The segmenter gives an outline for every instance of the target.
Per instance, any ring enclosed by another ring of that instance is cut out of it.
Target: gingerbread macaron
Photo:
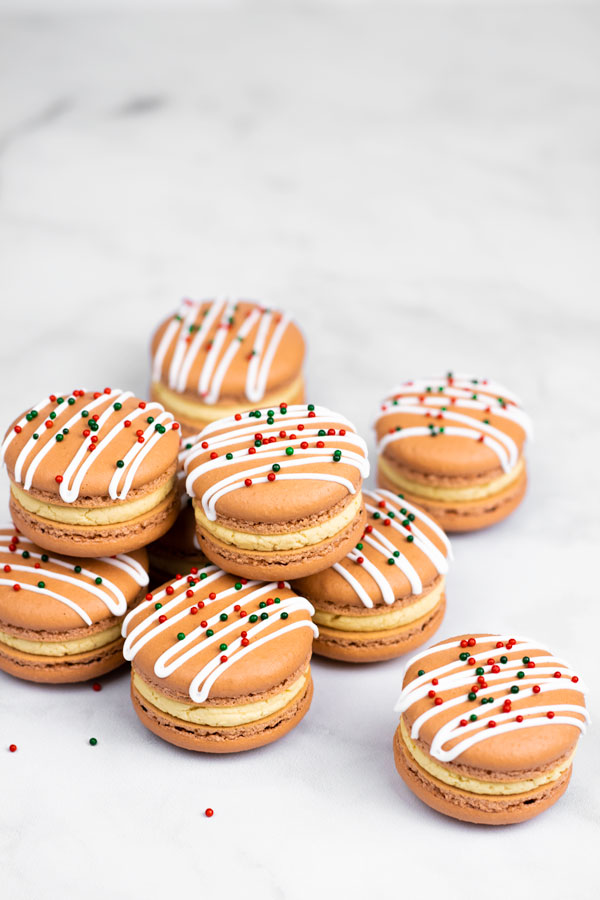
[[[209,560],[234,574],[266,580],[299,578],[324,569],[343,558],[361,538],[365,517],[361,491],[363,477],[368,475],[367,447],[348,420],[322,406],[281,404],[273,407],[251,410],[211,424],[193,439],[195,446],[185,459],[186,491],[193,497],[200,547]]]
[[[294,581],[292,586],[311,601],[315,609],[314,620],[320,630],[314,645],[314,653],[349,662],[369,662],[393,658],[419,646],[435,633],[442,621],[445,609],[445,582],[451,546],[442,529],[417,507],[384,490],[366,491],[362,493],[368,521],[360,540],[345,558],[324,571]]]
[[[129,392],[106,388],[95,392],[78,390],[62,395],[51,394],[26,411],[8,429],[0,451],[11,481],[10,513],[17,528],[45,549],[76,556],[112,555],[143,547],[166,532],[176,520],[180,504],[176,473],[179,444],[179,426],[160,404],[141,400]]]
[[[302,368],[305,352],[304,339],[298,327],[286,313],[271,309],[251,301],[222,299],[195,301],[185,299],[177,312],[161,323],[152,339],[152,376],[151,395],[173,413],[181,424],[185,434],[193,434],[211,422],[258,405],[273,406],[282,401],[292,404],[304,401],[304,386]]]
[[[375,427],[378,444],[378,485],[421,505],[447,531],[470,531],[485,527],[501,520],[511,513],[523,499],[527,480],[524,448],[527,437],[531,435],[531,423],[515,395],[502,386],[489,380],[449,373],[444,377],[407,381],[394,389],[382,403]]]
[[[313,609],[309,602],[293,593],[286,583],[265,583],[237,579],[212,565],[167,582],[128,614],[123,624],[124,656],[132,662],[131,694],[136,713],[146,727],[163,739],[186,749],[217,753],[226,753],[252,749],[271,742],[288,733],[302,719],[310,705],[313,690],[310,669],[313,636],[317,630],[311,619]]]
[[[124,614],[146,594],[148,581],[146,552],[141,550],[108,558],[87,559],[48,553],[9,526],[1,526],[0,531],[0,670],[29,681],[52,683],[79,682],[105,674],[123,664],[121,626]]]
[[[551,806],[564,793],[570,779],[576,745],[589,720],[580,676],[537,641],[490,634],[474,634],[448,639],[420,653],[409,662],[397,708],[401,718],[394,740],[394,755],[399,774],[418,797],[439,812],[469,822],[489,824],[511,824],[529,819]]]

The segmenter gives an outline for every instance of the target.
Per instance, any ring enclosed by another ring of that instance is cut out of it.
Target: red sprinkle
[[[190,614],[194,615],[198,613],[199,610],[198,609],[196,606],[192,606],[190,609]]]
[[[443,703],[443,699],[440,697],[436,697],[434,702],[436,706],[437,705],[441,705]]]
[[[475,638],[472,637],[468,639],[468,646],[472,646],[471,647],[476,645],[476,641]]]
[[[167,616],[163,614],[161,614],[158,619],[159,623],[163,623],[167,620]]]
[[[14,430],[17,434],[21,433],[22,429],[23,428],[19,425],[14,426]]]
[[[242,417],[241,414],[237,413],[234,417],[236,421],[240,421]],[[212,810],[211,813],[212,815]]]
[[[459,724],[463,727],[467,725],[468,723],[466,719],[461,719]]]
[[[571,680],[573,683],[577,683],[579,680],[578,676],[572,676]]]
[[[228,659],[229,658],[225,655],[222,655],[220,658],[221,663],[225,663]]]
[[[492,728],[496,727],[496,723],[494,720],[490,720],[487,727]]]
[[[10,744],[9,747],[9,751],[12,753],[16,752],[17,748],[17,745],[15,744]]]
[[[269,479],[267,480],[271,482],[275,481],[276,477],[275,473],[274,472],[269,472],[267,478]]]
[[[520,723],[523,722],[523,716],[521,715],[517,715],[516,717],[516,721]]]
[[[214,810],[211,808],[207,808],[205,811],[205,816],[209,818],[213,816],[214,814]]]
[[[13,590],[15,591],[19,591],[21,588],[19,584],[17,583],[16,582],[13,586]]]
[[[59,475],[55,476],[55,481],[60,484],[61,483],[63,482],[63,477],[62,475]]]
[[[172,430],[178,430],[179,428],[179,423],[177,422],[173,422],[171,426]]]
[[[92,689],[97,692],[101,691],[102,687],[102,685],[98,682],[94,682],[92,685]]]
[[[540,691],[541,689],[539,685],[534,685],[532,689],[533,693],[537,694],[541,692]]]
[[[468,665],[475,665],[476,661],[474,657],[470,657],[467,661]]]
[[[548,711],[547,714],[547,718],[551,719],[554,718],[555,714],[553,711]]]
[[[556,671],[554,674],[554,678],[560,678],[562,677],[562,673],[560,671]]]
[[[244,482],[244,483],[246,487],[250,487],[252,484],[252,479],[248,478],[246,478]]]

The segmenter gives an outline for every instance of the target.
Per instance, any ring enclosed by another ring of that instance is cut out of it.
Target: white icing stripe
[[[187,347],[187,338],[190,326],[194,323],[196,316],[196,309],[194,304],[184,301],[180,313],[182,318],[169,368],[168,379],[168,384],[171,389],[175,389],[177,382],[178,373],[183,363]]]
[[[397,397],[392,393],[384,402],[390,406],[382,415],[388,415],[397,412],[404,413],[407,407],[413,407],[423,404],[425,409],[433,418],[438,418],[435,409],[447,407],[443,412],[443,419],[449,418],[447,414],[457,409],[471,409],[488,412],[495,416],[515,422],[525,431],[528,437],[534,436],[530,418],[523,410],[512,404],[506,407],[499,404],[492,406],[484,401],[463,397],[463,392],[447,390],[443,395],[427,395],[423,397],[405,396]]]
[[[268,376],[275,354],[286,330],[290,322],[290,317],[284,314],[281,318],[274,331],[273,335],[265,353],[258,373],[258,377],[255,386],[251,387],[252,383],[249,375],[246,388],[246,395],[249,400],[253,402],[259,402],[263,397],[266,392],[266,388]]]
[[[174,385],[171,387],[180,392],[184,392],[186,388],[187,380],[190,370],[203,343],[211,329],[214,323],[221,315],[225,307],[226,301],[215,301],[208,309],[206,314],[203,318],[199,329],[195,332],[194,336],[188,345],[188,349],[181,366]],[[193,319],[197,317],[198,306],[196,306],[196,312]]]
[[[395,595],[387,579],[372,562],[363,556],[363,560],[361,567],[370,574],[378,586],[382,594],[383,599],[386,604],[390,605],[395,602]],[[356,551],[351,551],[348,557],[354,561],[358,559],[360,554]],[[371,542],[374,547],[376,542]]]
[[[423,587],[422,582],[415,568],[402,553],[398,557],[392,556],[398,549],[390,542],[378,531],[374,531],[378,538],[382,539],[382,543],[378,544],[371,536],[365,534],[364,541],[380,552],[387,558],[392,558],[410,582],[412,593],[417,595],[422,593]]]
[[[17,433],[14,429],[14,425],[5,437],[0,448],[0,463],[4,462],[5,451],[15,438]],[[47,396],[37,404],[31,408],[30,412],[36,411],[39,415],[44,408],[52,403]],[[24,428],[29,422],[24,414],[17,424],[20,428]]]
[[[441,388],[453,390],[457,389],[463,392],[463,396],[470,396],[474,393],[483,393],[491,395],[494,400],[500,397],[517,405],[521,404],[520,399],[503,385],[488,379],[479,379],[471,375],[463,374],[458,375],[452,374],[451,378],[435,376],[429,379],[423,378],[405,382],[390,392],[391,396],[404,392],[425,393],[428,386],[434,390]]]
[[[189,689],[190,698],[197,703],[202,703],[208,698],[212,685],[221,674],[246,655],[269,641],[300,627],[309,627],[318,636],[318,630],[309,619],[279,627],[272,633],[256,640],[255,635],[274,625],[273,614],[285,611],[288,615],[301,610],[314,614],[314,607],[304,598],[294,596],[283,599],[279,604],[270,606],[269,618],[251,623],[248,618],[235,620],[219,629],[210,637],[206,637],[206,629],[220,622],[222,614],[232,615],[237,604],[245,605],[277,590],[277,582],[266,584],[250,580],[243,587],[254,589],[242,596],[233,586],[215,594],[215,599],[204,599],[205,626],[197,627],[162,653],[155,662],[154,671],[157,677],[165,678],[211,646],[219,646],[227,635],[238,630],[242,623],[250,641],[247,647],[242,646],[242,637],[238,637],[227,646],[227,660],[222,662],[220,651],[192,678]],[[178,622],[189,616],[190,605],[184,592],[180,592],[144,619],[127,634],[129,626],[137,614],[145,608],[144,603],[128,614],[123,623],[123,633],[126,637],[123,652],[126,659],[132,660],[142,647]],[[224,573],[213,565],[202,570],[208,577],[198,581],[191,587],[188,581],[182,582],[182,589],[204,593],[209,584],[223,577]],[[236,601],[218,611],[212,617],[207,615],[206,609],[228,596]],[[152,596],[159,603],[166,595],[166,588]],[[157,623],[161,615],[168,616],[165,622]],[[177,613],[173,612],[181,603],[183,608]]]
[[[163,362],[168,349],[180,326],[179,321],[174,317],[169,323],[160,341],[153,359],[152,366],[152,381],[157,382],[160,380]]]
[[[212,342],[201,371],[198,384],[198,393],[206,400],[210,395],[210,383],[213,371],[217,363],[219,354],[226,340],[229,326],[228,320],[232,316],[233,310],[233,306],[228,303],[222,315],[220,323]]]
[[[256,323],[260,318],[260,314],[258,310],[252,310],[250,314],[244,321],[235,338],[230,343],[216,369],[209,392],[203,398],[205,403],[210,404],[215,404],[219,398],[223,380],[234,358],[242,347],[242,342],[247,336]]]
[[[514,639],[500,635],[483,635],[475,638],[475,646],[461,648],[472,656],[475,666],[459,659],[427,671],[405,686],[395,708],[401,715],[417,702],[426,698],[434,682],[436,695],[442,699],[441,705],[432,705],[413,721],[410,738],[418,739],[423,725],[455,707],[463,711],[443,723],[434,733],[429,750],[431,756],[442,761],[452,761],[471,746],[496,735],[518,729],[554,724],[571,724],[584,731],[589,715],[584,705],[559,702],[528,706],[511,706],[531,697],[559,692],[585,693],[585,687],[566,664],[537,643],[524,638]],[[475,670],[478,664],[485,668],[485,685],[480,688],[482,697],[505,702],[477,703],[466,696],[479,684]],[[408,664],[411,668],[419,660],[435,656],[438,652],[461,647],[460,640],[446,642],[419,653]],[[507,663],[497,663],[499,671],[493,672],[487,660],[491,655],[494,660],[502,656],[508,656]],[[455,697],[443,698],[443,691],[467,690]],[[476,713],[477,718],[474,722],[466,718],[465,702],[469,710]],[[535,652],[525,664],[522,656],[525,651]],[[461,738],[449,750],[443,747],[457,738]],[[487,649],[474,651],[481,644],[488,644]],[[514,694],[508,688],[518,685],[519,690]],[[577,713],[577,716],[564,716],[565,712]],[[506,646],[509,641],[514,641],[510,647]],[[556,671],[563,677],[556,678]]]
[[[400,498],[391,491],[384,489],[379,489],[375,492],[369,492],[369,495],[394,504],[395,509],[405,508],[408,512],[413,514],[425,524],[438,536],[446,548],[449,558],[453,559],[451,544],[449,539],[441,527],[427,514],[417,506],[410,503],[404,498]]]
[[[245,414],[248,427],[244,428],[235,417],[235,415],[223,418],[210,423],[197,435],[192,439],[197,442],[201,440],[211,440],[208,436],[215,431],[224,432],[219,437],[223,437],[228,426],[236,431],[236,436],[244,437],[273,426],[267,426],[266,421],[268,409],[260,409],[261,418],[247,421],[248,413]],[[286,430],[293,431],[297,428],[297,421],[305,422],[307,417],[307,405],[287,405],[287,413],[282,415],[278,407],[273,410],[274,424],[283,423],[287,426]],[[312,428],[319,423],[335,421],[337,424],[356,432],[356,428],[351,421],[337,413],[333,413],[329,408],[314,405],[315,416],[307,421]]]

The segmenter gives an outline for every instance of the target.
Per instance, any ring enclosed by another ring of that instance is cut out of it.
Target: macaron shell
[[[136,564],[147,574],[148,562],[146,550],[139,549],[131,553],[127,560],[116,560],[129,565],[127,571],[106,559],[79,558],[60,555],[50,555],[47,561],[40,560],[41,555],[49,556],[45,550],[18,534],[11,527],[0,527],[0,578],[4,583],[0,583],[0,631],[3,624],[31,632],[63,633],[74,629],[89,628],[79,613],[44,590],[28,591],[28,585],[37,587],[41,581],[47,590],[64,597],[84,610],[95,625],[113,617],[114,613],[99,593],[115,603],[119,602],[112,586],[122,593],[125,602],[129,604],[137,597],[148,580],[143,581],[139,571],[132,575]],[[94,578],[102,578],[101,585],[95,585]],[[14,535],[19,539],[17,544],[10,543]],[[83,571],[77,574],[74,567],[81,567]],[[14,591],[14,584],[19,584],[20,590]],[[15,551],[8,550],[9,546],[15,546]],[[11,571],[4,571],[8,565]],[[23,553],[30,554],[25,559]]]
[[[567,788],[572,773],[572,766],[555,781],[531,791],[514,795],[495,797],[474,794],[445,784],[423,770],[408,753],[403,742],[398,728],[395,734],[393,745],[396,768],[405,782],[415,795],[433,809],[453,818],[472,823],[498,825],[515,824],[532,818],[550,807],[560,798]]]
[[[447,503],[419,496],[403,489],[403,494],[408,501],[417,504],[434,519],[448,534],[480,530],[494,525],[508,517],[521,503],[526,493],[528,479],[526,467],[516,480],[502,490],[486,498],[472,501]],[[377,486],[392,491],[397,491],[398,487],[378,469],[377,476]]]
[[[418,620],[400,628],[370,632],[350,633],[319,626],[319,636],[313,641],[313,654],[350,663],[368,663],[392,659],[411,651],[420,646],[436,633],[442,622],[446,607],[445,593],[440,602],[430,613]]]
[[[6,433],[5,463],[11,480],[21,484],[28,472],[32,473],[31,488],[44,494],[51,503],[66,503],[60,494],[61,484],[55,479],[62,478],[65,485],[71,481],[65,475],[70,463],[81,450],[85,451],[76,470],[86,469],[78,493],[84,506],[87,499],[108,497],[110,484],[118,468],[117,463],[139,448],[140,462],[134,473],[127,497],[158,479],[176,462],[179,445],[179,429],[172,429],[173,417],[164,413],[163,407],[117,391],[108,394],[88,391],[81,396],[64,395],[62,405],[48,399],[43,402],[36,418],[24,422],[25,413],[15,419]],[[30,444],[19,479],[15,473],[17,461],[26,444]],[[89,428],[93,415],[107,418],[94,433]],[[160,424],[166,429],[163,435],[155,431],[155,422],[147,423],[148,416],[156,420],[162,416]],[[118,488],[123,489],[128,469],[126,464]],[[118,429],[109,442],[107,438],[113,428]],[[151,449],[145,452],[143,444],[151,441]],[[114,403],[121,404],[121,409],[114,410]],[[90,412],[86,418],[80,414],[84,411]],[[66,426],[69,434],[61,434]],[[50,414],[57,414],[55,419],[50,418]],[[144,437],[144,442],[140,444],[139,437]],[[33,441],[34,433],[40,436]],[[93,452],[89,446],[97,446]],[[22,429],[16,434],[15,427]],[[55,438],[62,435],[61,442]]]
[[[119,639],[93,651],[66,657],[50,657],[25,653],[0,643],[0,670],[24,680],[40,683],[56,684],[63,683],[75,683],[97,678],[123,665],[124,661],[122,654],[123,640]]]
[[[465,749],[451,762],[442,763],[449,768],[497,774],[500,780],[504,774],[509,780],[521,774],[543,770],[573,752],[581,732],[576,725],[555,723],[516,729],[501,733],[485,726],[486,722],[501,714],[504,698],[511,701],[513,718],[519,714],[519,709],[552,706],[558,719],[562,703],[585,706],[585,697],[566,675],[544,685],[539,693],[520,699],[520,691],[529,688],[539,680],[553,677],[539,672],[539,668],[568,671],[558,660],[541,664],[532,669],[523,664],[524,677],[520,680],[515,672],[507,673],[506,682],[490,681],[488,688],[483,688],[474,701],[468,699],[469,686],[446,687],[439,675],[440,685],[433,688],[442,701],[434,716],[421,724],[417,741],[419,747],[427,752],[443,724],[462,714],[467,721],[470,714],[477,714],[486,732],[485,739]],[[464,673],[477,685],[476,667],[483,666],[486,675],[492,670],[485,660],[469,668],[467,662],[457,662],[463,648],[454,646],[438,650],[433,646],[425,656],[421,656],[409,665],[404,680],[405,687],[415,679],[419,670],[429,673],[449,664],[458,663],[454,671]],[[452,643],[473,638],[478,642],[468,652],[497,660],[503,655],[508,656],[509,664],[524,654],[532,660],[552,655],[541,647],[521,650],[519,642],[510,650],[496,647],[496,636],[474,634],[451,638]],[[402,716],[409,731],[417,718],[432,709],[433,700],[426,695],[409,706]],[[450,750],[464,739],[460,734],[444,743],[444,750]],[[492,705],[482,705],[479,697],[493,695],[495,699]],[[464,697],[464,702],[456,707],[446,703],[456,697]],[[509,687],[514,684],[519,687],[519,693],[511,694]],[[576,713],[568,713],[581,719]]]
[[[223,326],[223,316],[218,316],[208,331],[194,356],[185,381],[185,388],[181,393],[187,394],[192,398],[199,395],[199,380],[211,346],[219,331],[225,330],[226,337],[213,368],[214,373],[232,343],[237,345],[236,352],[226,369],[219,392],[220,400],[238,401],[245,409],[253,405],[246,395],[246,381],[252,352],[263,315],[259,316],[256,322],[241,342],[237,337],[240,328],[251,313],[265,310],[260,304],[249,301],[237,301],[227,324]],[[305,343],[301,332],[293,321],[289,321],[278,344],[268,370],[265,387],[266,393],[291,383],[302,367],[305,353]],[[180,314],[185,316],[169,343],[160,368],[160,380],[169,386],[169,373],[180,334],[185,337],[185,328],[201,326],[207,312],[215,300],[196,303],[183,304]],[[154,358],[168,328],[175,318],[171,316],[159,326],[152,339],[151,353]],[[264,349],[269,348],[283,313],[274,310],[265,335]],[[223,301],[221,305],[224,313],[226,305]]]
[[[406,535],[395,528],[385,513],[391,510],[399,522],[405,519],[400,512],[402,501],[394,495],[394,499],[370,491],[362,490],[365,505],[375,509],[379,518],[374,519],[372,509],[367,510],[367,522],[374,530],[372,537],[380,533],[399,551],[414,568],[425,588],[438,577],[438,571],[431,558],[416,542],[407,542]],[[333,567],[296,581],[293,587],[321,608],[355,608],[358,612],[368,614],[368,610],[352,585]],[[377,569],[389,584],[397,601],[413,596],[411,582],[398,565],[390,565],[391,551],[384,555],[361,537],[361,556]],[[386,606],[381,589],[367,568],[346,555],[338,564],[358,582],[376,607]],[[425,520],[418,516],[413,523],[443,555],[447,555],[446,545]],[[380,507],[380,502],[385,502],[385,509]]]
[[[184,749],[216,753],[238,752],[257,748],[273,742],[289,733],[301,720],[309,709],[313,694],[313,683],[309,673],[307,684],[299,697],[294,698],[293,702],[282,710],[248,725],[221,729],[189,724],[153,707],[141,695],[132,684],[131,693],[134,709],[143,725],[159,737]]]
[[[106,556],[140,549],[162,536],[175,523],[180,507],[178,491],[176,485],[171,492],[162,502],[145,514],[116,525],[104,525],[85,526],[69,525],[47,520],[29,513],[11,496],[9,503],[9,510],[15,526],[27,537],[48,551],[79,557]]]

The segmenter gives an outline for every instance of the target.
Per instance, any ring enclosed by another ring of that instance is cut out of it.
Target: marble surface
[[[349,415],[368,437],[378,399],[399,377],[457,369],[493,376],[520,394],[536,423],[536,439],[529,449],[531,483],[526,502],[510,520],[485,533],[456,538],[442,637],[469,630],[506,630],[536,636],[578,667],[593,690],[589,705],[598,719],[600,605],[592,565],[598,554],[598,409],[593,388],[599,379],[600,10],[596,4],[455,3],[436,4],[262,3],[61,15],[49,8],[0,18],[1,408],[4,423],[49,389],[106,383],[145,392],[148,376],[147,341],[153,324],[185,294],[231,293],[261,298],[294,311],[308,336],[310,396]],[[497,830],[464,825],[438,816],[417,801],[394,772],[391,745],[403,660],[357,669],[315,660],[315,704],[290,737],[260,752],[220,759],[192,755],[159,742],[139,725],[130,707],[126,671],[106,678],[101,694],[86,686],[43,688],[0,677],[0,893],[12,899],[185,896],[264,898],[442,896],[598,897],[598,724],[580,743],[570,790],[554,809],[526,825]]]

